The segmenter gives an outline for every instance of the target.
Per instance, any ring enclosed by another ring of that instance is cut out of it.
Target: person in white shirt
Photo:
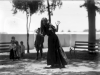
[[[21,51],[20,46],[18,41],[16,41],[15,45],[16,43],[16,59],[20,59],[21,55]]]
[[[100,37],[97,41],[98,48],[100,51]]]
[[[21,55],[22,59],[23,58],[25,54],[25,47],[23,43],[23,41],[21,41],[20,43]]]
[[[16,46],[14,42],[11,42],[11,45],[9,46],[10,52],[10,57],[9,58],[13,60],[15,60],[16,55],[15,50],[16,50]]]

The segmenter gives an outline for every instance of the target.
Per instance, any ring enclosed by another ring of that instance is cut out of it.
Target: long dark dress
[[[54,64],[61,65],[67,65],[68,61],[68,59],[65,53],[64,52],[64,51],[61,46],[57,35],[56,36],[55,32],[51,31],[53,30],[46,29],[46,33],[48,36],[48,47],[47,60],[47,65],[56,65]]]
[[[13,48],[11,48],[12,45],[10,47],[11,49],[10,49],[10,53],[9,58],[11,59],[15,59],[16,55],[15,50],[13,50]],[[15,44],[16,40],[11,40],[11,43]]]
[[[12,48],[10,51],[10,59],[14,59],[14,52]]]
[[[16,56],[14,48],[11,48],[15,46],[13,45],[11,45],[10,48],[10,59],[15,59]]]

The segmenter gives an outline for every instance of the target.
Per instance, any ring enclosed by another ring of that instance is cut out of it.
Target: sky
[[[63,3],[62,7],[60,9],[58,8],[53,12],[53,16],[51,17],[52,19],[52,23],[55,27],[55,23],[58,21],[60,21],[59,30],[60,33],[62,30],[65,31],[71,30],[72,31],[83,31],[84,29],[88,29],[88,22],[87,11],[84,7],[80,8],[80,4],[81,5],[85,2],[83,1],[66,1],[64,0]],[[0,32],[4,32],[10,34],[16,33],[17,35],[17,33],[20,34],[26,33],[26,17],[25,13],[21,12],[16,13],[18,14],[13,15],[12,12],[13,14],[12,7],[12,3],[11,5],[10,1],[7,0],[3,1],[4,0],[0,1]],[[40,22],[42,17],[48,17],[48,13],[46,12],[42,14],[38,13],[32,15],[32,19],[30,28],[30,32],[33,33],[35,29],[38,29],[36,28],[40,27]],[[96,19],[96,29],[99,30],[100,28],[100,20],[99,22],[100,18],[100,14],[98,13],[97,12]]]

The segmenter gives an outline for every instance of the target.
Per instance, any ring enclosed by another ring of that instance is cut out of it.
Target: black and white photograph
[[[100,75],[100,0],[0,0],[0,75]]]

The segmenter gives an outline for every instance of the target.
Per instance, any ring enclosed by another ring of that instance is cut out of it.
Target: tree
[[[57,8],[55,7],[59,7],[59,9],[62,5],[62,1],[60,0],[47,0],[47,5],[43,5],[40,7],[43,7],[39,9],[42,10],[40,12],[42,13],[46,11],[48,12],[49,22],[50,24],[51,22],[51,16],[53,15],[53,11]],[[57,27],[57,32],[58,30],[58,26],[60,23],[60,22],[56,25]],[[51,2],[51,3],[48,2],[52,1]]]
[[[53,15],[53,9],[54,11],[56,7],[59,6],[59,8],[62,4],[61,0],[50,0],[51,2],[53,3],[49,4],[49,0],[48,0],[47,1],[47,5],[49,6],[47,6],[44,4],[45,0],[12,0],[13,8],[13,14],[15,14],[19,11],[17,10],[21,11],[26,12],[26,17],[27,21],[26,25],[27,31],[27,51],[29,54],[29,32],[31,20],[31,16],[38,11],[40,11],[40,13],[44,13],[47,9],[48,10],[49,20],[50,24],[51,22],[51,15]],[[30,18],[30,21],[27,20]],[[58,26],[57,27],[58,29]]]
[[[59,9],[62,5],[62,1],[60,0],[47,0],[47,5],[42,5],[41,8],[42,6],[42,10],[40,7],[40,9],[42,13],[46,11],[48,12],[49,22],[50,24],[51,22],[51,15],[53,15],[53,11],[57,8],[55,7],[59,7]],[[50,2],[51,2],[51,3],[50,4]]]
[[[27,21],[26,25],[27,31],[27,53],[29,53],[29,32],[31,20],[31,16],[39,10],[39,7],[40,9],[43,4],[43,0],[12,0],[13,8],[13,14],[15,14],[19,11],[17,10],[21,11],[26,12],[26,17]],[[29,19],[30,17],[30,21],[28,21]]]
[[[88,14],[88,18],[89,26],[89,34],[88,41],[91,42],[95,43],[96,39],[96,33],[95,28],[96,30],[95,25],[95,21],[96,11],[99,11],[99,7],[95,5],[100,3],[93,1],[95,0],[86,0],[86,2],[82,5],[79,7],[85,6],[87,10]],[[95,50],[94,47],[95,49],[95,44],[92,48]],[[91,47],[89,46],[88,46],[89,48]]]

